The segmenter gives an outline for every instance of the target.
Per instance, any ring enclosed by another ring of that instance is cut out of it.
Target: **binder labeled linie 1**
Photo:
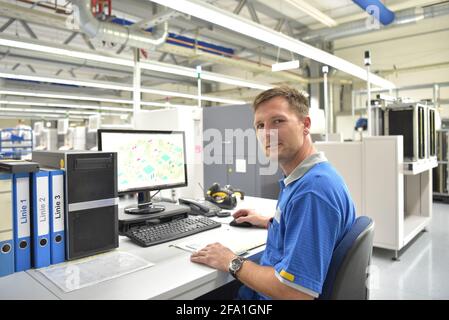
[[[14,255],[13,232],[13,222],[12,199],[12,175],[0,173],[0,249],[0,277],[14,273]]]
[[[24,271],[31,268],[31,220],[30,212],[31,208],[30,195],[30,173],[20,173],[14,174],[13,181],[13,194],[14,240],[15,272]]]
[[[50,237],[51,259],[51,264],[57,264],[65,261],[65,243],[64,220],[65,211],[64,202],[64,170],[51,170],[49,173],[49,182],[50,216]]]
[[[32,180],[32,256],[33,268],[42,268],[50,265],[50,248],[49,233],[50,229],[49,208],[49,173],[45,171],[41,171],[31,174]]]

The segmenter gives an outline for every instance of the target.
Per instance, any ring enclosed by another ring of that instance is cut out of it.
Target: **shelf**
[[[432,158],[428,159],[422,159],[418,161],[408,162],[404,162],[404,168],[403,166],[404,172],[403,170],[404,175],[415,175],[429,170],[433,168],[438,166],[438,162],[436,158]]]
[[[433,195],[440,196],[445,196],[449,197],[449,193],[443,193],[437,192],[433,192]]]
[[[404,233],[403,240],[404,238],[403,246],[404,246],[409,242],[420,232],[429,224],[431,218],[429,217],[420,216],[414,215],[408,215],[410,216],[405,216],[404,223]]]

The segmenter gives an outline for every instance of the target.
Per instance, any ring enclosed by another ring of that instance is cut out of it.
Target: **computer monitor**
[[[139,192],[139,203],[137,208],[130,208],[126,210],[127,213],[142,214],[161,212],[165,209],[160,205],[153,205],[148,193],[152,191],[187,186],[187,171],[185,147],[185,136],[183,131],[153,131],[133,130],[99,129],[98,134],[98,149],[102,151],[117,152],[117,177],[119,194],[126,194]]]

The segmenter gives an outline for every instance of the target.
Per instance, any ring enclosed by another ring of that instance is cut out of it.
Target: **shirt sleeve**
[[[336,210],[320,197],[313,193],[308,193],[290,201],[290,203],[282,214],[282,219],[280,228],[285,228],[284,251],[282,258],[275,266],[276,275],[284,280],[282,282],[294,288],[302,287],[312,291],[314,297],[320,294],[326,277],[332,254],[338,238],[340,223],[340,216]]]

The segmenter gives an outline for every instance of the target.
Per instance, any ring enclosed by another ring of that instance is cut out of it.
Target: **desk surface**
[[[113,279],[67,293],[62,291],[42,274],[35,270],[30,270],[25,273],[20,273],[0,279],[0,298],[37,299],[123,299],[193,299],[225,284],[233,279],[229,274],[205,266],[190,262],[190,253],[174,247],[171,245],[190,239],[194,240],[197,236],[203,237],[206,233],[210,236],[211,242],[215,242],[220,233],[228,232],[237,238],[246,239],[250,234],[261,233],[266,234],[266,230],[255,228],[235,228],[228,225],[232,218],[213,218],[223,223],[221,228],[211,230],[185,238],[146,248],[139,247],[125,237],[120,237],[120,243],[119,250],[131,253],[152,262],[154,266]],[[250,197],[246,197],[244,201],[240,201],[236,209],[243,208],[252,208],[265,215],[273,215],[276,204],[275,200]],[[39,287],[35,294],[30,294],[29,286],[35,286]],[[261,251],[264,247],[259,247],[248,253],[251,255]],[[19,284],[9,279],[16,276],[22,280]],[[7,292],[9,287],[14,288],[10,298]]]
[[[19,272],[8,276],[0,278],[0,300],[56,300],[59,298],[52,293],[29,275],[28,273],[24,272]]]

